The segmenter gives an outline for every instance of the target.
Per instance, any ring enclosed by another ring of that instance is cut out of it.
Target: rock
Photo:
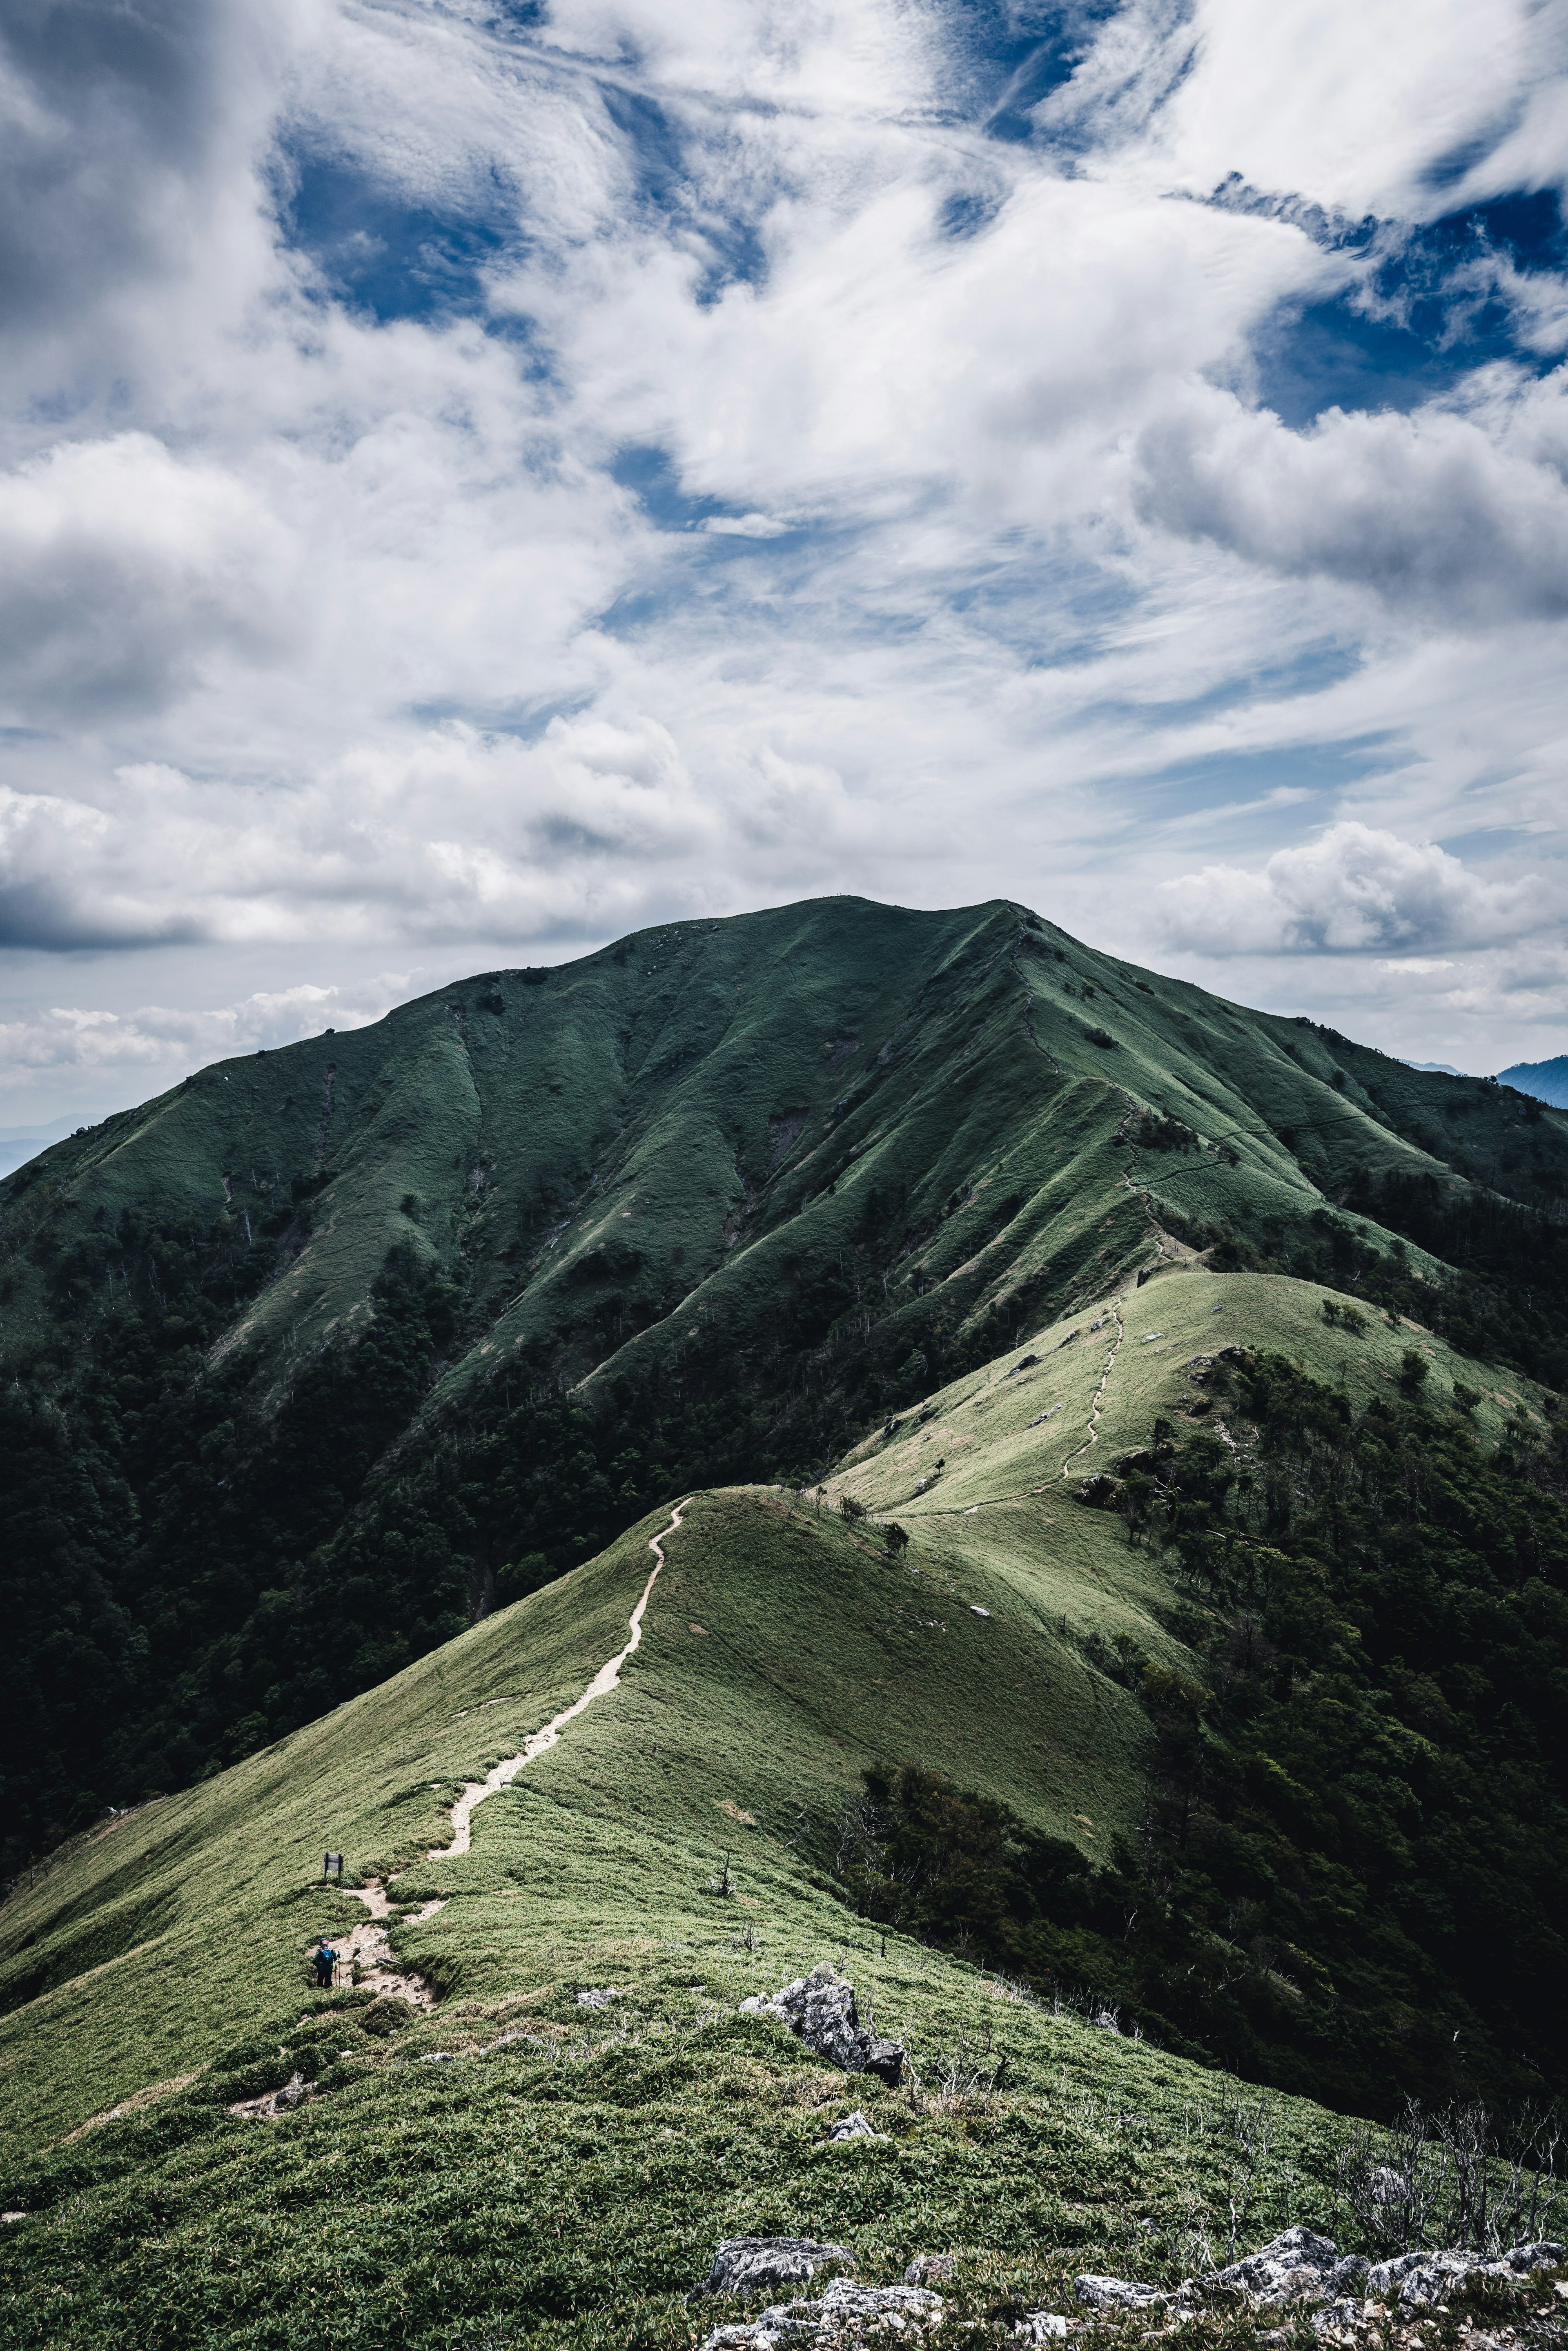
[[[943,2304],[938,2295],[907,2284],[876,2289],[840,2279],[830,2285],[821,2299],[768,2306],[749,2323],[719,2326],[706,2339],[701,2351],[770,2351],[788,2344],[814,2344],[828,2351],[829,2345],[862,2343],[870,2332],[906,2338],[910,2328],[935,2326],[942,2317]]]
[[[1140,2310],[1162,2303],[1167,2298],[1160,2290],[1142,2283],[1092,2273],[1080,2276],[1073,2281],[1076,2298],[1093,2308],[1104,2310],[1124,2309]]]
[[[1124,1456],[1114,1464],[1117,1474],[1124,1477],[1135,1471],[1149,1471],[1156,1466],[1156,1456],[1150,1447],[1138,1447]]]
[[[1334,2290],[1345,2294],[1366,2276],[1368,2264],[1351,2259],[1342,2263],[1334,2242],[1301,2226],[1291,2228],[1251,2254],[1215,2273],[1207,2283],[1242,2291],[1271,2305],[1293,2299],[1323,2300],[1329,2280],[1342,2270],[1350,2273]]]
[[[984,1618],[988,1618],[991,1613],[988,1609],[977,1604],[969,1604],[969,1612]]]
[[[954,2257],[949,2254],[926,2254],[917,2256],[907,2265],[904,2274],[904,2283],[907,2285],[927,2287],[935,2282],[950,2280],[954,2271]]]
[[[798,2238],[742,2237],[719,2242],[708,2276],[687,2298],[689,2302],[714,2294],[743,2295],[810,2281],[821,2267],[856,2267],[855,2256],[846,2246]]]
[[[1031,1429],[1046,1421],[1063,1408],[1060,1404],[1051,1406],[1038,1416],[1028,1424],[1028,1427]]]
[[[877,2132],[862,2110],[858,2110],[836,2124],[829,2134],[829,2143],[841,2143],[860,2138],[885,2139],[888,2135]]]
[[[840,1978],[830,1962],[821,1962],[809,1977],[793,1981],[769,1999],[756,1995],[741,2003],[741,2012],[767,2016],[788,2026],[814,2053],[849,2073],[870,2072],[894,2087],[901,2080],[904,2053],[900,2043],[874,2036],[859,2024],[853,1987]]]
[[[1069,2322],[1061,2314],[1040,2312],[1026,2314],[1015,2330],[1015,2339],[1028,2345],[1040,2346],[1065,2338],[1069,2332]]]
[[[580,1989],[576,1995],[576,2004],[580,2007],[598,2011],[607,2009],[625,1995],[619,1987]]]
[[[1502,2256],[1497,2267],[1520,2275],[1525,2275],[1562,2265],[1568,2255],[1568,2247],[1557,2241],[1539,2241],[1516,2246]]]
[[[456,2062],[454,2053],[439,2051],[423,2053],[421,2062],[444,2064]]]
[[[1423,2305],[1445,2299],[1457,2284],[1472,2273],[1488,2266],[1478,2254],[1454,2251],[1412,2252],[1370,2267],[1365,2283],[1370,2293],[1415,2305]]]
[[[1107,1508],[1113,1506],[1120,1493],[1120,1488],[1115,1479],[1104,1473],[1094,1473],[1084,1479],[1076,1491],[1076,1500],[1088,1507]]]

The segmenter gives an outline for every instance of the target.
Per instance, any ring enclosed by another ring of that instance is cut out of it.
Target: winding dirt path
[[[640,1646],[643,1615],[664,1559],[664,1541],[680,1527],[691,1496],[674,1507],[671,1522],[648,1542],[655,1562],[629,1620],[629,1642],[601,1667],[580,1696],[527,1740],[521,1751],[498,1762],[482,1781],[466,1782],[451,1813],[453,1835],[450,1844],[427,1850],[427,1860],[456,1856],[470,1851],[473,1812],[487,1798],[509,1785],[528,1765],[558,1743],[565,1728],[597,1700],[618,1687],[622,1668]],[[382,1880],[373,1879],[362,1887],[342,1889],[365,1904],[370,1917],[352,1931],[340,1953],[350,1981],[405,1999],[419,2007],[434,2006],[434,1993],[420,1977],[400,1971],[391,1951],[386,1920],[394,1906]],[[409,1923],[422,1923],[444,1907],[444,1897],[438,1897],[411,1914]]]
[[[1082,1444],[1065,1458],[1061,1474],[1063,1480],[1067,1478],[1072,1464],[1085,1451],[1098,1443],[1097,1424],[1101,1415],[1104,1392],[1126,1334],[1124,1323],[1120,1313],[1120,1295],[1111,1301],[1110,1311],[1116,1323],[1117,1337],[1109,1353],[1106,1365],[1092,1396],[1087,1434]]]

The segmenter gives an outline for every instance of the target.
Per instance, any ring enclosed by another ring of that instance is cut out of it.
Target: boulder
[[[862,2111],[858,2111],[836,2124],[829,2134],[829,2143],[844,2143],[859,2139],[867,2139],[886,2142],[890,2135],[876,2130]]]
[[[742,2295],[809,2282],[821,2267],[856,2267],[855,2255],[842,2245],[797,2238],[747,2237],[722,2241],[716,2249],[707,2278],[695,2289],[688,2301],[716,2294]]]
[[[1074,2279],[1074,2292],[1077,2298],[1092,2308],[1103,2310],[1143,2310],[1163,2302],[1167,2298],[1160,2290],[1148,2285],[1090,2273]]]
[[[907,2340],[911,2329],[936,2326],[943,2314],[943,2301],[934,2294],[906,2284],[875,2289],[841,2279],[830,2285],[821,2299],[768,2306],[753,2321],[719,2326],[706,2339],[701,2351],[774,2351],[789,2344],[810,2344],[823,2351],[835,2345],[858,2344],[885,2333],[892,2338]]]
[[[1299,2299],[1320,2300],[1363,2291],[1370,2264],[1358,2256],[1341,2258],[1333,2241],[1301,2225],[1281,2233],[1254,2252],[1215,2273],[1207,2283],[1244,2292],[1270,2305]]]
[[[927,2254],[917,2256],[906,2266],[903,2281],[905,2285],[929,2287],[933,2283],[951,2280],[954,2270],[954,2257],[949,2254]]]
[[[1038,2346],[1063,2339],[1069,2335],[1069,2324],[1065,2316],[1051,2313],[1040,2312],[1026,2314],[1015,2330],[1015,2339],[1024,2344]]]
[[[874,2036],[859,2023],[853,1985],[838,1976],[831,1963],[822,1962],[806,1978],[794,1980],[770,1998],[756,1995],[741,2002],[741,2012],[767,2016],[788,2026],[812,2052],[849,2073],[870,2072],[894,2087],[901,2080],[904,2054],[901,2043]]]

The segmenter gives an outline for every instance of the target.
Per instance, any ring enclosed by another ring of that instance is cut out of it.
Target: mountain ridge
[[[489,972],[414,1000],[367,1029],[219,1063],[0,1181],[7,1524],[22,1630],[6,1687],[15,1861],[96,1809],[235,1760],[603,1546],[630,1518],[691,1485],[824,1477],[866,1428],[1079,1301],[1191,1259],[1326,1280],[1539,1379],[1568,1381],[1568,1316],[1552,1202],[1568,1193],[1568,1128],[1500,1087],[1422,1073],[1332,1033],[1136,971],[1007,902],[930,914],[846,898],[655,929],[549,971]]]

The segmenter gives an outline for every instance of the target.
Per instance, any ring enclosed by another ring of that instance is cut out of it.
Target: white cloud
[[[1332,825],[1314,841],[1274,852],[1258,872],[1217,863],[1171,880],[1161,886],[1160,922],[1167,942],[1212,955],[1316,949],[1343,952],[1487,945],[1543,923],[1559,911],[1536,878],[1490,883],[1435,843],[1414,844],[1354,820]]]
[[[1319,574],[1375,591],[1397,607],[1426,609],[1446,621],[1560,620],[1568,612],[1568,487],[1553,468],[1515,452],[1470,417],[1436,410],[1415,415],[1330,413],[1309,433],[1288,433],[1270,413],[1250,413],[1223,396],[1145,433],[1141,446],[1145,515],[1173,530],[1205,536],[1252,563],[1290,575]]]
[[[298,620],[307,588],[285,533],[252,489],[211,462],[181,463],[147,434],[131,431],[105,442],[59,444],[0,478],[0,704],[16,723],[67,717],[93,724],[110,713],[156,707],[195,681],[206,656],[225,646],[248,663],[271,664],[299,646]]]
[[[1559,377],[1494,367],[1406,414],[1333,414],[1300,434],[1239,400],[1264,323],[1343,288],[1356,266],[1304,233],[1311,210],[1430,217],[1448,204],[1561,174],[1568,150],[1552,11],[1505,0],[1433,0],[1417,41],[1397,0],[1130,0],[1100,24],[1030,145],[984,134],[1011,66],[976,47],[982,14],[883,0],[563,0],[527,29],[476,4],[404,12],[334,0],[152,0],[131,16],[81,8],[52,42],[14,15],[0,59],[0,941],[14,962],[98,946],[128,958],[103,1000],[141,1037],[147,958],[199,950],[272,956],[270,993],[342,984],[343,958],[553,951],[661,916],[848,888],[933,904],[1013,891],[1138,950],[1174,858],[1206,867],[1181,954],[1201,957],[1212,920],[1260,956],[1405,956],[1437,940],[1464,968],[1556,888],[1516,882],[1507,848],[1451,858],[1408,843],[1527,828],[1544,872],[1561,853],[1562,618],[1568,588],[1568,406]],[[1488,266],[1538,353],[1560,348],[1568,296],[1556,277]],[[1199,202],[1230,175],[1284,199],[1272,216]],[[1531,993],[1486,980],[1493,1009]]]

